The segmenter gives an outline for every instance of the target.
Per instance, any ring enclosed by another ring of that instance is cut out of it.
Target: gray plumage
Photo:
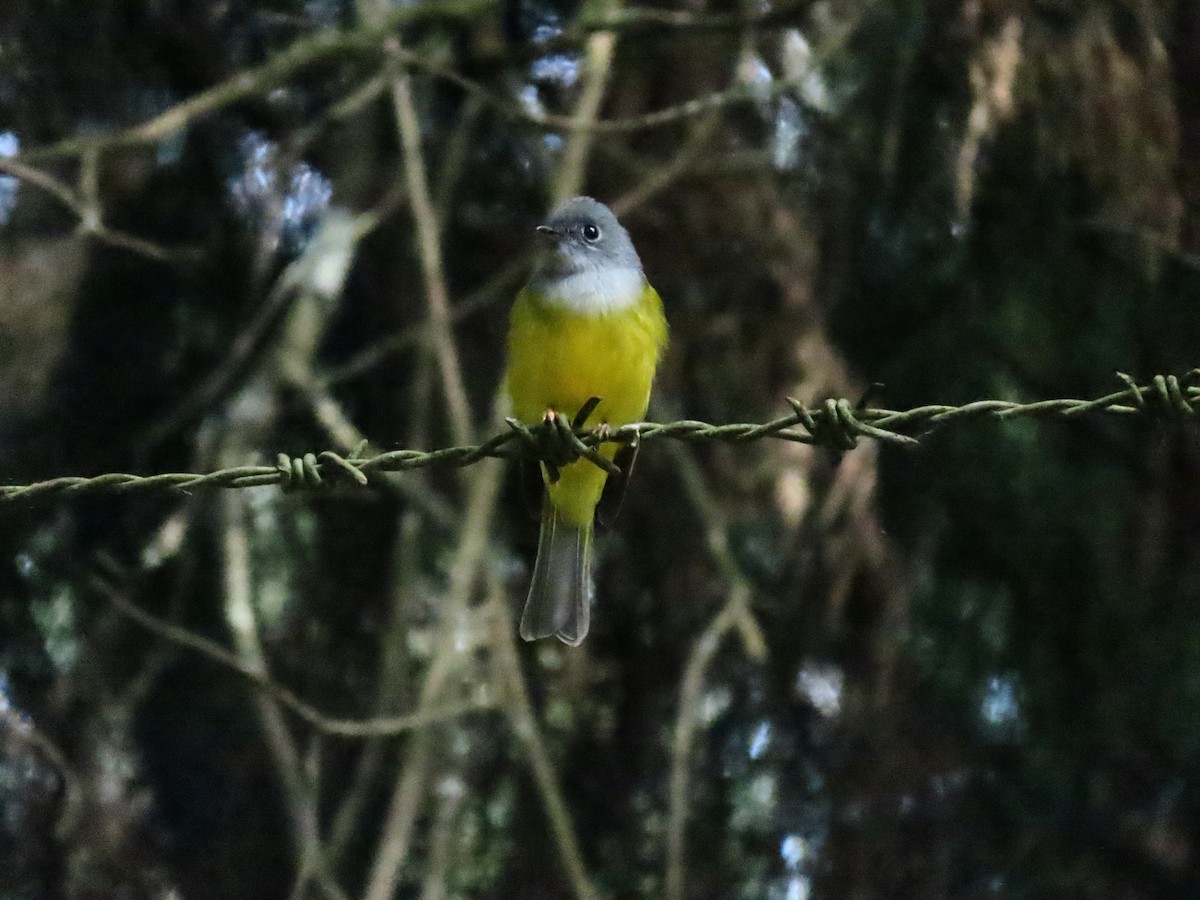
[[[588,634],[590,619],[590,607],[593,591],[590,568],[591,548],[591,526],[580,528],[565,523],[548,498],[543,504],[538,550],[529,593],[519,627],[520,636],[527,641],[554,636],[570,646],[578,646]]]
[[[628,233],[608,207],[591,197],[579,196],[566,202],[554,210],[537,230],[546,242],[545,252],[540,254],[531,281],[533,287],[551,291],[559,279],[605,270],[631,270],[642,273],[642,264]]]

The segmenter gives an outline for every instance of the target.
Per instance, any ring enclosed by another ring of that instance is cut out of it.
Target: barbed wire
[[[329,481],[352,482],[366,488],[378,474],[430,467],[463,468],[488,458],[541,460],[555,480],[559,468],[583,457],[611,472],[615,464],[598,452],[599,445],[661,439],[741,444],[770,439],[825,446],[838,451],[852,450],[862,437],[900,446],[916,446],[921,437],[952,424],[987,419],[1054,417],[1070,418],[1095,414],[1179,419],[1196,417],[1200,397],[1200,368],[1180,376],[1158,375],[1141,385],[1124,373],[1116,373],[1127,388],[1093,399],[1056,399],[1027,402],[982,400],[960,405],[928,405],[902,410],[881,409],[843,399],[829,399],[812,409],[789,397],[792,413],[763,423],[712,424],[693,420],[636,423],[616,428],[585,429],[578,427],[600,401],[593,397],[571,423],[557,416],[531,427],[507,418],[508,429],[477,445],[458,446],[426,451],[403,449],[361,458],[361,449],[346,456],[328,450],[294,457],[279,453],[275,465],[248,465],[201,473],[168,473],[149,475],[110,473],[87,477],[59,477],[26,485],[0,485],[0,505],[57,495],[146,492],[166,488],[189,490],[218,488],[233,489],[275,485],[285,490],[320,487]]]

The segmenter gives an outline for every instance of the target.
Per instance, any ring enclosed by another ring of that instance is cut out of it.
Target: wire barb
[[[505,419],[508,428],[480,444],[451,447],[429,451],[396,450],[363,459],[363,445],[346,457],[328,450],[295,458],[279,453],[275,466],[242,466],[206,473],[168,473],[146,476],[115,472],[91,477],[61,477],[31,484],[0,486],[0,506],[60,494],[135,492],[161,489],[241,488],[275,485],[286,491],[320,487],[331,477],[368,487],[372,474],[430,467],[463,468],[486,458],[539,459],[552,483],[558,479],[562,467],[584,458],[613,475],[621,469],[598,450],[602,444],[656,439],[743,444],[768,438],[824,446],[843,452],[853,449],[862,437],[907,448],[918,444],[917,437],[956,423],[982,419],[1005,420],[1018,417],[1076,417],[1089,414],[1137,416],[1163,420],[1195,419],[1200,401],[1200,368],[1180,376],[1160,374],[1141,384],[1125,373],[1116,373],[1125,389],[1092,399],[1055,399],[1021,403],[1004,400],[981,400],[959,406],[930,405],[894,411],[831,397],[812,409],[789,397],[792,413],[763,423],[712,424],[688,419],[666,423],[639,422],[612,429],[605,426],[589,429],[581,427],[598,403],[588,402],[571,423],[559,415],[531,427],[512,418]]]
[[[285,492],[290,492],[302,487],[311,488],[318,488],[322,486],[322,479],[316,456],[312,453],[306,453],[301,457],[293,458],[282,452],[277,454],[277,464],[276,468],[279,473],[279,486]]]
[[[1117,377],[1127,385],[1133,401],[1139,410],[1146,414],[1166,418],[1189,418],[1195,416],[1195,410],[1190,400],[1200,400],[1200,388],[1197,384],[1200,379],[1200,369],[1193,369],[1181,377],[1156,375],[1152,379],[1148,387],[1140,387],[1133,378],[1125,373],[1118,372]]]

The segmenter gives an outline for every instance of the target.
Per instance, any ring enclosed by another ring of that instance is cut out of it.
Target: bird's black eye
[[[584,239],[590,242],[594,242],[599,239],[601,234],[600,229],[595,225],[590,223],[583,226],[582,232]]]

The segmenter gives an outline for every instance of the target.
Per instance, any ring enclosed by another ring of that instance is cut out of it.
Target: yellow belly
[[[515,417],[529,424],[540,422],[546,409],[553,409],[571,420],[589,397],[600,397],[602,401],[587,421],[589,425],[607,423],[614,428],[641,419],[646,411],[655,369],[666,340],[666,325],[658,293],[647,285],[638,301],[628,308],[612,312],[587,315],[540,301],[527,289],[520,294],[511,312],[507,385]],[[579,527],[590,524],[606,478],[605,472],[584,459],[565,468],[558,483],[548,486],[551,501],[569,522]],[[616,446],[609,444],[601,451],[611,458]]]

